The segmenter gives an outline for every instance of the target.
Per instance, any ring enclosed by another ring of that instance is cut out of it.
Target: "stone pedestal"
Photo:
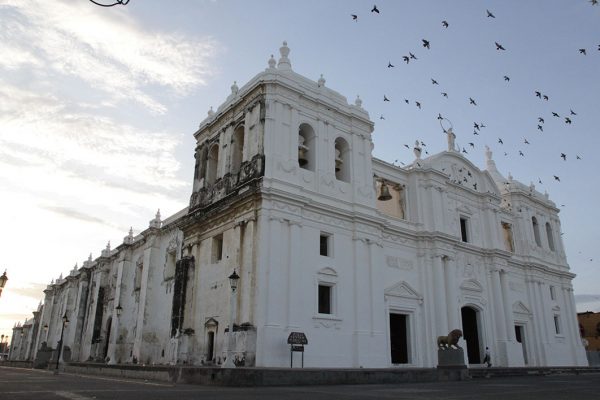
[[[437,368],[438,372],[438,380],[443,381],[452,381],[469,379],[469,375],[467,367],[464,360],[465,356],[462,348],[455,349],[453,348],[449,348],[445,349],[438,349],[438,364]]]
[[[464,352],[462,348],[455,349],[453,348],[448,348],[446,349],[438,349],[438,367],[445,367],[450,366],[454,367],[461,366],[466,368],[464,357]]]

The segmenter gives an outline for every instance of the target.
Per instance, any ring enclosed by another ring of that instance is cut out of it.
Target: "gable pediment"
[[[337,273],[333,268],[327,267],[324,268],[318,271],[318,274],[333,276],[337,276]]]
[[[520,301],[518,301],[514,303],[512,307],[514,313],[531,315],[531,312],[527,306],[525,306],[525,304]]]
[[[402,298],[416,300],[421,301],[423,300],[423,296],[413,288],[405,281],[401,281],[387,288],[384,292],[385,296],[397,297]]]
[[[461,289],[465,291],[476,292],[483,292],[483,288],[481,284],[475,279],[464,280],[460,287]]]

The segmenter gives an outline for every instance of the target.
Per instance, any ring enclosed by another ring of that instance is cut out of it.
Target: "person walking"
[[[485,350],[485,354],[483,362],[486,363],[488,368],[491,367],[492,364],[491,363],[490,351],[488,347],[486,347]]]

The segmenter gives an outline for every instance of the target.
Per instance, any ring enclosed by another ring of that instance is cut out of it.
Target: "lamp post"
[[[56,367],[54,373],[54,374],[58,374],[59,370],[59,363],[62,349],[63,341],[64,328],[69,325],[69,319],[68,319],[66,311],[62,319],[61,335],[58,344],[58,350],[56,362]]]
[[[223,368],[236,368],[235,364],[233,360],[233,327],[235,319],[235,311],[236,302],[235,295],[239,278],[234,268],[233,273],[228,277],[230,284],[231,288],[230,303],[230,311],[229,332],[227,344],[227,352],[226,361],[222,365]]]
[[[6,272],[6,269],[3,274],[0,277],[0,297],[4,288],[6,283],[8,279]]]

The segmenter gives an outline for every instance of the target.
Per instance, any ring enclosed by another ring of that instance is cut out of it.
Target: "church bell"
[[[392,199],[389,189],[385,182],[386,181],[382,181],[379,191],[379,194],[377,199],[381,201],[387,201],[391,199]]]

